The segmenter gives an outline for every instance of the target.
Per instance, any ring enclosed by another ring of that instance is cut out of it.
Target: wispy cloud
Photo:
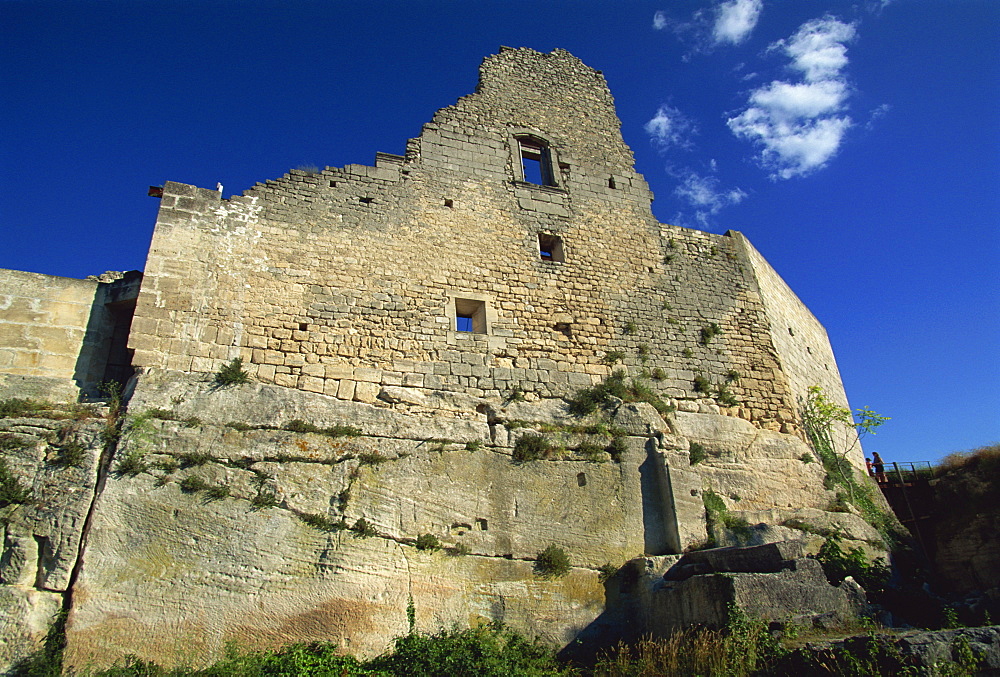
[[[695,126],[680,110],[663,103],[658,109],[655,115],[644,126],[645,131],[649,134],[653,143],[661,152],[671,147],[689,148],[691,144],[690,137],[698,132]]]
[[[719,0],[710,7],[700,9],[692,14],[690,20],[684,21],[671,18],[666,11],[658,11],[654,13],[652,27],[657,30],[668,30],[690,46],[691,51],[681,58],[686,61],[694,54],[709,52],[714,47],[721,45],[739,45],[746,41],[756,26],[763,7],[763,0]]]
[[[703,228],[711,225],[711,217],[719,213],[723,208],[739,204],[747,197],[747,193],[738,188],[723,188],[716,177],[709,175],[701,175],[687,168],[678,174],[680,183],[673,193],[679,198],[694,208],[695,219]],[[683,215],[678,215],[679,219],[683,220]],[[713,159],[712,164],[713,169],[715,164]]]
[[[756,25],[762,9],[762,0],[729,0],[718,5],[715,9],[716,16],[712,32],[713,39],[716,44],[727,43],[738,45],[746,40]]]
[[[771,177],[784,179],[806,175],[822,168],[835,155],[852,120],[845,114],[849,89],[843,70],[848,64],[846,44],[856,37],[856,24],[844,23],[833,17],[828,16],[803,24],[791,38],[773,43],[768,49],[781,51],[791,59],[790,68],[800,74],[801,82],[775,81],[750,92],[747,109],[726,121],[733,133],[752,142],[760,148],[758,162],[771,172]]]

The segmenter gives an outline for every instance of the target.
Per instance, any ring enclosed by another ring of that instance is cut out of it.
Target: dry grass
[[[953,452],[944,457],[936,468],[935,474],[939,476],[955,470],[975,471],[982,467],[982,469],[995,469],[1000,463],[1000,442],[966,451]]]

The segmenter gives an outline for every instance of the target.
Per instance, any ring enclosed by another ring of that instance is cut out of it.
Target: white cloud
[[[842,71],[848,64],[846,43],[855,38],[856,27],[828,16],[804,23],[791,38],[773,43],[769,49],[783,51],[791,60],[790,68],[800,73],[804,82],[774,81],[751,92],[747,108],[726,122],[733,133],[752,142],[760,148],[758,160],[762,166],[771,171],[772,178],[789,178],[805,175],[822,168],[835,155],[853,120],[845,113],[850,90]]]
[[[799,117],[810,118],[819,116],[829,112],[839,110],[847,96],[847,88],[844,82],[831,80],[818,82],[794,84],[776,81],[751,93],[750,102],[753,106],[767,110],[776,118],[789,121]]]
[[[665,28],[668,24],[668,20],[665,13],[662,11],[657,11],[654,15],[653,20],[652,27],[657,30],[661,30]]]
[[[856,24],[846,24],[830,16],[804,23],[797,33],[788,40],[775,43],[772,48],[781,47],[793,61],[792,67],[802,71],[806,81],[816,81],[838,77],[839,73],[848,63],[846,43],[852,40],[856,34]]]
[[[689,137],[697,132],[693,123],[676,108],[663,104],[658,109],[655,115],[644,126],[645,131],[649,134],[654,144],[662,151],[672,146],[683,148],[688,148],[691,144]]]
[[[712,32],[715,44],[726,43],[737,45],[746,40],[756,25],[762,9],[762,0],[730,0],[720,4],[715,11],[716,16]]]
[[[709,217],[713,216],[726,207],[738,204],[746,198],[747,194],[739,188],[724,189],[717,178],[712,176],[702,176],[691,170],[686,170],[681,176],[681,184],[675,189],[674,194],[695,208],[695,216],[698,222],[704,226],[708,225]]]

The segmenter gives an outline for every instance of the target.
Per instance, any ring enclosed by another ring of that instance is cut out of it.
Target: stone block
[[[376,401],[381,387],[376,383],[368,381],[357,381],[353,400],[366,403],[372,403]]]

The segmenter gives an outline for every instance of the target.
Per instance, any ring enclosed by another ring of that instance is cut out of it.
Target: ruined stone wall
[[[401,385],[504,398],[517,391],[544,398],[569,394],[610,373],[609,353],[632,372],[657,371],[653,386],[665,395],[711,406],[724,384],[740,404],[731,412],[776,427],[791,416],[791,393],[780,370],[750,268],[729,237],[658,225],[649,210],[651,196],[643,179],[635,172],[603,77],[567,53],[506,50],[485,60],[477,92],[438,112],[402,157],[380,154],[375,167],[352,165],[311,174],[295,171],[225,201],[217,192],[166,183],[131,341],[138,364],[211,374],[226,359],[241,355],[257,380],[353,400],[373,402],[381,386]],[[547,142],[555,185],[539,185],[522,180],[519,138]],[[456,299],[484,304],[485,333],[455,331]],[[565,261],[542,260],[538,234],[560,237]],[[701,329],[714,323],[722,330],[710,345],[701,340]],[[692,385],[699,374],[713,384],[708,392],[696,392]]]
[[[92,392],[104,378],[116,326],[123,323],[126,334],[132,310],[128,304],[136,298],[141,277],[139,273],[108,273],[83,280],[9,270],[0,270],[0,397],[39,397],[60,401],[75,400],[81,391]],[[117,308],[123,304],[129,307],[120,313]]]
[[[35,395],[63,400],[75,398],[77,388],[73,380],[85,380],[91,375],[79,372],[78,365],[88,360],[81,355],[90,347],[85,345],[86,333],[99,283],[95,280],[82,280],[9,270],[0,270],[0,395],[6,397]]]
[[[772,343],[776,350],[782,373],[787,379],[794,398],[795,410],[799,413],[811,386],[820,386],[831,400],[845,407],[849,406],[835,358],[826,330],[760,253],[743,237],[739,235],[738,240],[752,267],[756,286],[763,301],[769,324]],[[839,453],[847,452],[849,460],[860,469],[864,469],[864,454],[852,429],[839,429],[832,438]]]

